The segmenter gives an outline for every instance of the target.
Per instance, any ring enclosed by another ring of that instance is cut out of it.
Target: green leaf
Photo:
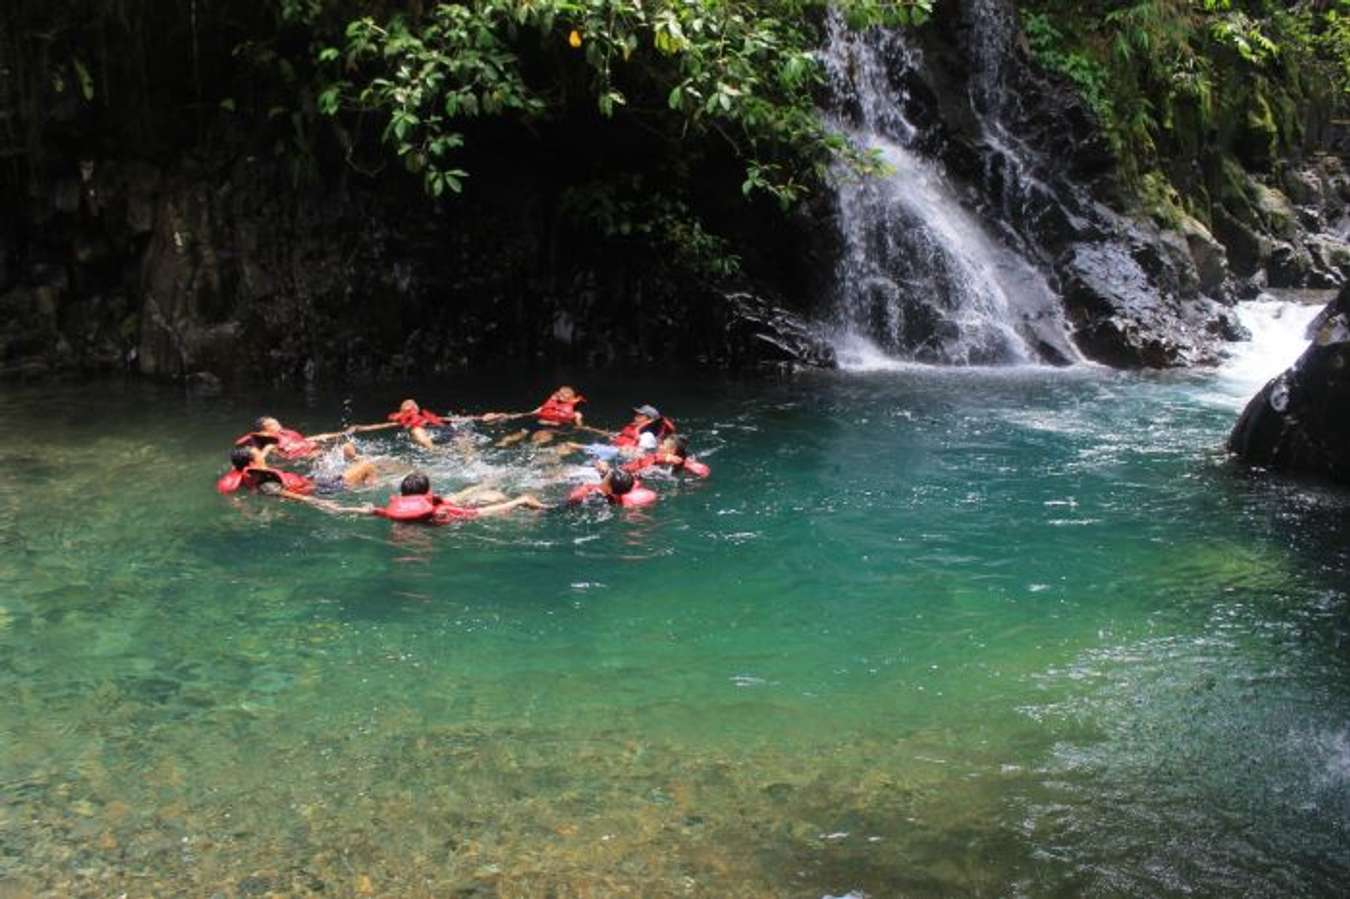
[[[81,93],[87,102],[92,102],[95,96],[94,83],[91,75],[88,70],[78,58],[72,58],[72,64],[76,71],[80,87]]]

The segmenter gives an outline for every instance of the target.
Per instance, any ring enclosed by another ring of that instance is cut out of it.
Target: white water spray
[[[1294,364],[1309,345],[1308,326],[1324,307],[1267,298],[1239,304],[1237,311],[1240,322],[1252,333],[1252,340],[1231,345],[1228,359],[1218,370],[1218,389],[1236,405],[1244,404],[1269,381]]]

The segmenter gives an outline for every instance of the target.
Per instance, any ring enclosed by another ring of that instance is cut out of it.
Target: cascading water
[[[954,364],[995,364],[1074,361],[1079,358],[1066,337],[1059,300],[1038,269],[998,239],[986,223],[964,204],[960,191],[938,165],[914,149],[922,134],[904,115],[905,96],[893,75],[915,70],[919,57],[895,31],[854,32],[832,13],[825,58],[835,102],[835,125],[859,146],[876,152],[891,170],[884,178],[855,178],[841,172],[837,180],[839,218],[844,247],[838,273],[838,354],[843,367],[870,367],[881,351],[915,361]]]

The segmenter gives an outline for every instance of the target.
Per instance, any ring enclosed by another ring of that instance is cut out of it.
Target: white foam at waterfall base
[[[1230,345],[1228,359],[1218,368],[1213,400],[1240,408],[1269,381],[1293,365],[1309,344],[1307,328],[1323,307],[1271,299],[1263,299],[1239,304],[1237,311],[1239,320],[1252,333],[1252,339]]]

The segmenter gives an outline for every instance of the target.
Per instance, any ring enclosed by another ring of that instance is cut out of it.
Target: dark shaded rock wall
[[[89,160],[29,205],[28,227],[0,236],[0,312],[0,376],[31,378],[66,372],[124,371],[201,383],[258,379],[286,383],[339,379],[365,380],[448,371],[460,366],[515,361],[590,365],[657,360],[733,365],[829,364],[829,353],[805,338],[806,329],[760,289],[754,300],[662,261],[638,239],[597,244],[590,236],[573,234],[547,206],[548,192],[528,183],[486,183],[453,204],[433,204],[405,179],[342,180],[331,189],[296,184],[278,162],[241,153],[208,161],[191,157],[168,172],[139,161]]]

